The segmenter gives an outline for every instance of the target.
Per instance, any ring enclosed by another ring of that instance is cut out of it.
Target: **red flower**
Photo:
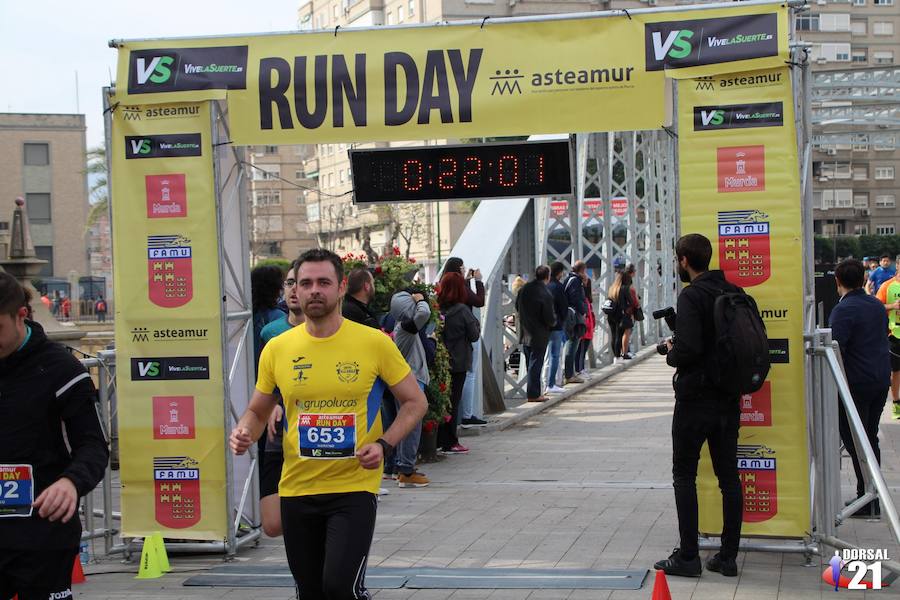
[[[446,383],[442,382],[439,385],[439,389],[441,393],[445,393],[447,389],[447,387]]]
[[[393,252],[394,256],[400,256],[401,254],[400,248],[398,246],[394,246],[393,248]]]
[[[409,262],[414,264],[415,262],[416,264],[416,259],[414,258],[409,258]]]
[[[445,423],[450,423],[452,420],[452,416],[448,414],[443,417]]]
[[[375,269],[375,274],[378,275],[382,274],[383,271],[381,266],[377,266]]]
[[[437,425],[435,421],[430,420],[423,423],[423,431],[427,433],[431,433],[436,429]]]

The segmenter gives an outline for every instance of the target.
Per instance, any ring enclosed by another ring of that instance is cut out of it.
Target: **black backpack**
[[[712,372],[707,374],[714,386],[732,396],[754,393],[761,388],[768,374],[770,367],[770,357],[768,341],[765,325],[760,315],[754,298],[738,288],[737,292],[730,292],[699,284],[694,285],[714,295],[713,317],[715,332],[715,357],[712,366]]]

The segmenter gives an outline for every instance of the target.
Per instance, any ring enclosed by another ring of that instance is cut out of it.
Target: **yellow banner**
[[[803,537],[810,530],[809,483],[803,341],[803,262],[801,228],[801,199],[791,77],[788,67],[679,81],[678,104],[681,216],[681,232],[699,232],[713,241],[713,268],[721,268],[729,281],[742,287],[756,299],[768,330],[772,368],[762,390],[741,399],[741,424],[738,454],[738,464],[744,495],[744,535]],[[717,534],[722,528],[721,497],[708,455],[704,451],[699,484],[701,530]]]
[[[186,101],[227,97],[234,144],[284,144],[431,139],[571,132],[655,129],[671,121],[665,76],[684,77],[780,66],[788,57],[788,14],[783,5],[773,5],[681,11],[639,12],[598,17],[519,22],[490,22],[479,25],[429,26],[191,40],[126,42],[119,47],[117,98],[126,103]]]
[[[122,493],[122,535],[139,537],[162,531],[165,537],[202,540],[222,540],[227,530],[223,368],[222,364],[218,241],[209,104],[205,103],[118,106],[113,115],[111,158],[116,314],[117,383]]]

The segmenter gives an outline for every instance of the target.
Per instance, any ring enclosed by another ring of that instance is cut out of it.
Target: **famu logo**
[[[148,158],[183,157],[202,156],[202,141],[200,133],[189,133],[187,134],[177,134],[134,136],[125,136],[125,159]]]
[[[778,55],[778,26],[776,13],[763,14],[652,23],[645,24],[645,49],[646,69],[650,71],[713,64]]]
[[[129,61],[128,90],[130,94],[183,91],[211,89],[246,89],[247,46],[222,46],[224,47],[204,48],[151,49],[130,52]]]
[[[694,107],[694,131],[746,128],[783,126],[783,104],[779,102],[766,103],[746,104],[719,106],[704,106]]]

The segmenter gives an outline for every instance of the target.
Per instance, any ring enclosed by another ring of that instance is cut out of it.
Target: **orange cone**
[[[72,576],[72,584],[80,584],[85,582],[86,580],[80,559],[80,556],[76,555],[75,560],[73,565]]]
[[[672,598],[667,582],[664,570],[657,570],[655,580],[654,587],[652,593],[651,600],[672,600]]]

